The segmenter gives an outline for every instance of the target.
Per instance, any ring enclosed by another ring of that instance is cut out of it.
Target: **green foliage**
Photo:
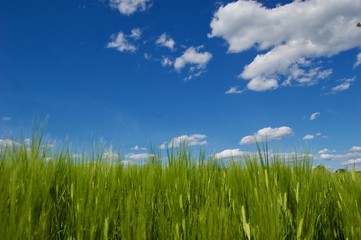
[[[148,164],[124,166],[119,162],[108,162],[95,153],[88,157],[84,156],[80,159],[74,159],[66,148],[56,153],[51,153],[42,147],[42,142],[34,140],[29,150],[25,144],[20,147],[7,147],[0,150],[0,239],[7,239],[361,239],[361,176],[354,171],[340,174],[334,174],[321,167],[313,171],[309,159],[294,155],[292,164],[286,164],[286,160],[277,155],[269,156],[267,147],[256,155],[245,156],[244,163],[233,161],[229,164],[206,158],[203,152],[195,160],[185,146],[178,149],[172,149],[167,152],[168,164],[162,164],[160,156],[151,158]]]

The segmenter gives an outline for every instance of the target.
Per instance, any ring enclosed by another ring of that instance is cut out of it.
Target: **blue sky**
[[[47,134],[51,140],[67,139],[79,145],[101,138],[115,146],[119,146],[129,160],[140,160],[150,145],[164,149],[183,141],[194,147],[206,148],[208,153],[221,157],[237,156],[256,150],[254,140],[268,139],[271,148],[283,152],[301,151],[308,146],[313,156],[327,165],[336,167],[361,162],[361,114],[360,110],[361,30],[355,26],[361,19],[361,2],[357,0],[259,1],[123,0],[83,1],[1,0],[0,8],[0,143],[30,132],[34,115],[42,119],[48,116]]]

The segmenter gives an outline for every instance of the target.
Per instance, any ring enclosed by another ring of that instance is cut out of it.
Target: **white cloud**
[[[320,154],[317,158],[317,159],[329,161],[341,161],[343,165],[354,164],[352,163],[357,163],[360,158],[361,160],[361,152],[347,152],[349,153],[341,154],[332,154],[326,153]]]
[[[217,159],[229,158],[240,157],[249,154],[249,152],[245,152],[240,150],[241,149],[227,149],[223,151],[218,153],[214,154],[214,157]]]
[[[134,162],[129,160],[122,160],[121,163],[123,166],[123,167],[127,167],[138,164]]]
[[[159,148],[163,149],[175,147],[179,147],[183,144],[187,145],[187,146],[206,145],[207,143],[206,139],[207,137],[206,135],[200,134],[195,134],[191,135],[184,135],[173,138],[170,142],[165,142],[159,146],[161,147]]]
[[[147,53],[144,53],[143,55],[145,59],[150,60],[152,57],[152,55]]]
[[[361,51],[357,56],[357,60],[355,64],[354,63],[354,68],[359,67],[357,66],[361,65]]]
[[[2,121],[11,121],[12,118],[10,117],[6,117],[8,116],[4,117],[3,116]]]
[[[103,153],[103,158],[109,160],[114,160],[119,158],[119,154],[115,153],[112,148],[112,146],[109,150]]]
[[[165,33],[164,33],[156,40],[156,44],[162,46],[166,47],[172,50],[174,49],[175,41]]]
[[[286,126],[284,126],[277,128],[273,128],[269,127],[258,130],[254,135],[250,135],[246,136],[241,139],[240,144],[244,145],[245,144],[252,144],[257,142],[266,141],[279,140],[285,137],[292,136],[293,132],[291,128]]]
[[[226,90],[225,94],[240,94],[244,91],[243,90],[239,90],[238,87],[239,86],[233,86],[235,87],[231,87],[227,92]]]
[[[137,145],[133,147],[131,147],[131,150],[140,151],[147,151],[147,148],[141,147]]]
[[[142,34],[142,31],[138,28],[133,29],[131,30],[131,34],[128,36],[136,40],[140,38]]]
[[[314,135],[308,134],[304,136],[303,139],[304,140],[310,140],[314,139]]]
[[[198,51],[203,47],[189,47],[181,56],[176,59],[174,63],[174,67],[177,71],[181,71],[186,65],[191,65],[190,70],[191,75],[185,80],[189,80],[193,77],[196,77],[202,74],[207,64],[212,58],[212,54],[208,52],[202,52]]]
[[[161,63],[163,67],[169,66],[173,65],[173,61],[169,58],[167,57],[163,57]]]
[[[348,165],[361,164],[361,158],[357,159],[354,159],[348,160],[342,163],[342,165]]]
[[[151,1],[149,0],[110,0],[110,6],[119,10],[119,12],[125,15],[131,15],[137,11],[144,11],[151,6]]]
[[[107,48],[114,48],[118,50],[120,52],[126,52],[124,51],[134,52],[137,50],[136,46],[130,43],[129,44],[128,37],[124,33],[120,32],[116,35],[113,34],[110,38],[111,38],[111,41],[107,44]]]
[[[315,120],[321,115],[320,112],[316,112],[312,114],[311,113],[310,120]]]
[[[353,147],[349,150],[354,152],[355,151],[361,151],[361,146],[353,146]]]
[[[136,153],[130,153],[125,156],[125,157],[132,160],[136,160],[147,159],[151,157],[152,157],[156,156],[154,154],[144,153],[134,154]]]
[[[20,143],[14,141],[9,139],[0,139],[0,148],[9,147],[13,147],[20,146]]]
[[[349,89],[352,83],[355,79],[355,76],[354,78],[344,79],[343,79],[341,84],[336,86],[332,88],[331,87],[331,92],[334,93],[340,92]]]
[[[240,77],[258,83],[247,86],[253,91],[276,89],[283,76],[292,78],[301,85],[313,85],[318,78],[324,78],[333,73],[331,69],[312,68],[306,72],[305,67],[310,68],[305,62],[318,57],[330,57],[346,50],[361,47],[361,31],[355,30],[355,20],[360,17],[361,5],[360,0],[320,0],[296,1],[270,9],[255,1],[239,0],[220,7],[216,12],[210,25],[212,30],[208,37],[222,37],[228,44],[228,52],[236,53],[255,48],[263,52],[257,55],[250,64],[245,67]],[[285,82],[290,83],[290,78]]]
[[[319,150],[318,154],[324,154],[330,152],[336,152],[331,150],[330,150],[326,148],[325,148],[321,150]]]
[[[258,76],[252,79],[251,79],[247,85],[248,89],[259,92],[268,90],[273,89],[277,89],[278,87],[278,82],[276,79],[270,78],[266,78],[262,76]]]

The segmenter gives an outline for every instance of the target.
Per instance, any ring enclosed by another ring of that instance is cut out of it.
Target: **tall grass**
[[[167,154],[168,164],[162,164],[160,157],[152,157],[147,164],[124,167],[120,162],[110,162],[103,159],[100,154],[92,154],[88,157],[84,155],[81,159],[74,159],[66,147],[54,153],[42,147],[42,142],[34,138],[30,149],[25,145],[0,149],[0,239],[361,239],[361,177],[354,171],[338,174],[331,173],[323,169],[313,170],[307,157],[299,157],[293,165],[285,164],[281,156],[273,155],[271,160],[267,152],[246,156],[244,165],[235,161],[227,166],[213,159],[207,159],[203,152],[196,159],[184,148],[169,150]]]

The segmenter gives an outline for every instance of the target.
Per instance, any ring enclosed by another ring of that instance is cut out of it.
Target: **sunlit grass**
[[[75,159],[69,152],[67,147],[56,151],[48,151],[43,145],[38,135],[33,138],[32,145],[8,146],[0,150],[0,239],[7,239],[361,239],[361,177],[354,171],[336,174],[321,168],[313,170],[307,155],[293,156],[293,164],[286,164],[284,159],[276,154],[270,159],[267,148],[255,155],[246,156],[242,162],[235,161],[225,164],[218,160],[209,158],[202,152],[196,158],[184,147],[169,150],[166,154],[168,161],[165,165],[158,153],[145,164],[124,166],[119,159],[111,162],[103,159],[101,154],[84,155]]]

